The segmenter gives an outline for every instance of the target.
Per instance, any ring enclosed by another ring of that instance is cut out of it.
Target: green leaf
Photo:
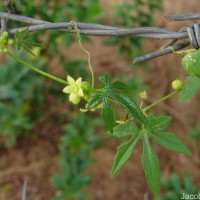
[[[134,121],[129,120],[128,119],[125,123],[117,125],[118,126],[114,127],[113,131],[113,135],[119,138],[131,135],[133,135],[138,132],[138,128],[137,127],[133,122]]]
[[[146,178],[149,185],[155,197],[157,198],[159,194],[160,190],[160,171],[159,162],[158,158],[156,154],[152,148],[149,141],[148,135],[145,131],[143,134],[143,151],[142,162]]]
[[[27,46],[22,43],[20,47],[21,48],[22,47],[25,51],[34,56],[35,56],[35,55],[28,46]]]
[[[155,139],[157,143],[166,148],[170,150],[175,151],[180,153],[184,153],[191,156],[192,154],[184,144],[177,138],[175,134],[168,132],[163,132],[159,133],[151,133],[150,135]]]
[[[111,133],[113,133],[114,121],[113,111],[109,101],[108,101],[107,97],[103,97],[103,104],[102,113],[102,117],[104,121],[105,122],[108,129]]]
[[[171,117],[167,116],[162,116],[156,117],[152,114],[150,114],[147,118],[145,124],[145,129],[157,131],[158,130],[160,131],[167,127],[170,121],[171,121]]]
[[[22,41],[28,46],[33,47],[37,47],[44,48],[44,45],[43,45],[39,43],[29,39],[26,39]]]
[[[106,85],[104,86],[109,86],[111,83],[111,78],[109,73],[107,73],[104,75],[99,77],[99,78],[101,81],[102,82]]]
[[[53,178],[52,176],[50,180],[51,182],[56,188],[63,189],[63,190],[66,188],[64,188],[66,184],[64,178],[60,176],[56,175],[53,176]]]
[[[139,139],[140,139],[140,135],[136,134],[138,135],[133,136],[128,142],[124,143],[118,147],[116,156],[115,157],[113,164],[112,170],[110,176],[111,178],[115,176],[120,169],[125,165],[130,158],[133,153],[134,150]]]
[[[184,101],[189,99],[193,97],[200,88],[200,78],[196,77],[198,76],[191,75],[193,76],[188,76],[187,79],[187,83],[185,87],[183,89],[180,97],[179,98],[179,102],[184,102]]]
[[[43,48],[45,47],[41,44],[29,39],[25,39],[28,35],[28,33],[29,29],[27,28],[19,32],[17,30],[15,37],[16,35],[16,44],[19,51],[22,48],[27,52],[32,55],[35,56],[32,52],[31,49],[31,47],[38,47]]]
[[[102,95],[96,93],[92,93],[94,94],[91,94],[88,104],[87,108],[90,109],[97,107],[102,101],[102,97],[103,99]]]
[[[109,95],[122,107],[128,111],[133,117],[143,123],[145,122],[146,118],[139,107],[134,101],[129,98],[124,96],[120,96],[116,94],[111,93],[113,94]]]
[[[116,90],[125,91],[130,89],[127,85],[122,82],[117,80],[118,81],[113,82],[111,85],[112,89]]]
[[[25,28],[25,29],[21,31],[17,31],[16,34],[16,38],[19,40],[21,40],[25,38],[28,34],[29,28]]]

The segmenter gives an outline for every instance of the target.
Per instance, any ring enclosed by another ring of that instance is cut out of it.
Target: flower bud
[[[81,85],[81,87],[84,93],[88,93],[91,89],[91,86],[89,82],[83,82]]]
[[[147,100],[148,98],[147,92],[145,91],[144,91],[139,94],[139,95],[142,100]]]
[[[13,39],[9,39],[8,41],[8,45],[13,45],[14,44],[14,40]]]
[[[2,36],[5,38],[7,38],[9,34],[8,33],[6,30],[5,32],[3,32]]]
[[[3,50],[4,53],[7,53],[8,51],[7,47],[6,49],[5,47]]]
[[[172,82],[172,88],[177,91],[181,91],[183,88],[184,82],[181,80],[177,80],[179,79],[175,80]]]

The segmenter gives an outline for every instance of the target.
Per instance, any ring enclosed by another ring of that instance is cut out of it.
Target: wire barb
[[[80,34],[90,35],[95,36],[132,36],[137,37],[150,38],[164,40],[169,40],[161,49],[152,53],[144,55],[139,57],[134,60],[134,64],[142,62],[156,58],[173,52],[169,47],[172,46],[175,50],[179,50],[184,48],[190,45],[195,49],[200,49],[200,27],[199,23],[195,23],[191,26],[183,27],[178,31],[174,31],[163,28],[155,27],[126,28],[122,28],[111,26],[99,24],[76,22],[76,24]],[[0,12],[1,28],[1,32],[6,29],[10,34],[14,34],[18,31],[21,31],[28,28],[29,32],[33,32],[49,30],[53,30],[64,31],[68,30],[69,33],[77,34],[77,30],[73,30],[74,24],[73,22],[57,22],[55,23],[23,16],[10,13]],[[200,19],[200,14],[191,14],[189,15],[165,16],[169,20],[174,21],[195,20]],[[5,20],[11,20],[28,24],[28,25],[24,27],[12,28],[7,29],[6,25]],[[178,44],[174,45],[178,40],[182,40]],[[11,2],[11,0],[6,0],[3,2]]]

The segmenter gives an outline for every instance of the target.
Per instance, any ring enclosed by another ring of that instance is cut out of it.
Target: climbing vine
[[[180,93],[179,101],[182,102],[194,96],[197,91],[200,87],[200,50],[191,50],[183,52],[173,52],[176,54],[186,54],[182,60],[182,64],[185,70],[188,74],[186,80],[181,80],[177,79],[172,82],[172,92],[146,107],[143,107],[143,101],[149,97],[145,91],[140,94],[141,104],[139,105],[131,98],[126,95],[126,91],[130,90],[130,87],[119,80],[113,82],[109,73],[104,74],[98,77],[102,87],[97,88],[95,83],[98,81],[94,75],[89,52],[84,48],[81,42],[81,36],[76,22],[72,21],[74,25],[73,29],[77,34],[78,42],[80,47],[88,56],[88,64],[91,75],[91,82],[82,79],[82,77],[73,77],[67,74],[65,80],[50,74],[36,67],[16,56],[9,47],[15,44],[18,50],[22,49],[33,55],[35,54],[30,49],[30,47],[38,47],[43,48],[43,45],[28,38],[28,28],[16,33],[14,39],[11,39],[7,31],[0,36],[0,51],[21,64],[38,73],[63,85],[63,95],[68,94],[70,102],[78,107],[80,102],[84,102],[85,107],[79,107],[80,112],[85,112],[101,110],[101,116],[105,124],[110,135],[122,139],[126,138],[126,142],[122,143],[117,150],[110,176],[112,178],[123,168],[133,154],[138,142],[142,140],[143,146],[142,162],[145,175],[150,188],[156,198],[159,196],[160,188],[160,170],[158,157],[151,144],[151,138],[157,143],[163,147],[179,153],[184,153],[190,156],[192,155],[186,146],[178,139],[174,133],[168,131],[167,128],[171,118],[170,116],[155,116],[150,111],[152,108]],[[116,119],[114,112],[116,108],[112,106],[115,104],[123,110],[124,116],[120,120]]]

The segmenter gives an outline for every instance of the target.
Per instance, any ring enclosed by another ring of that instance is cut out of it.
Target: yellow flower
[[[66,86],[63,90],[64,94],[65,93],[71,94],[69,96],[69,101],[73,103],[73,104],[77,104],[79,103],[81,99],[84,95],[83,91],[81,87],[82,83],[82,78],[79,77],[76,81],[70,76],[67,76],[67,80],[69,84],[69,86]]]
[[[148,98],[147,92],[146,91],[142,91],[144,92],[139,93],[140,98],[143,100],[147,100]]]

